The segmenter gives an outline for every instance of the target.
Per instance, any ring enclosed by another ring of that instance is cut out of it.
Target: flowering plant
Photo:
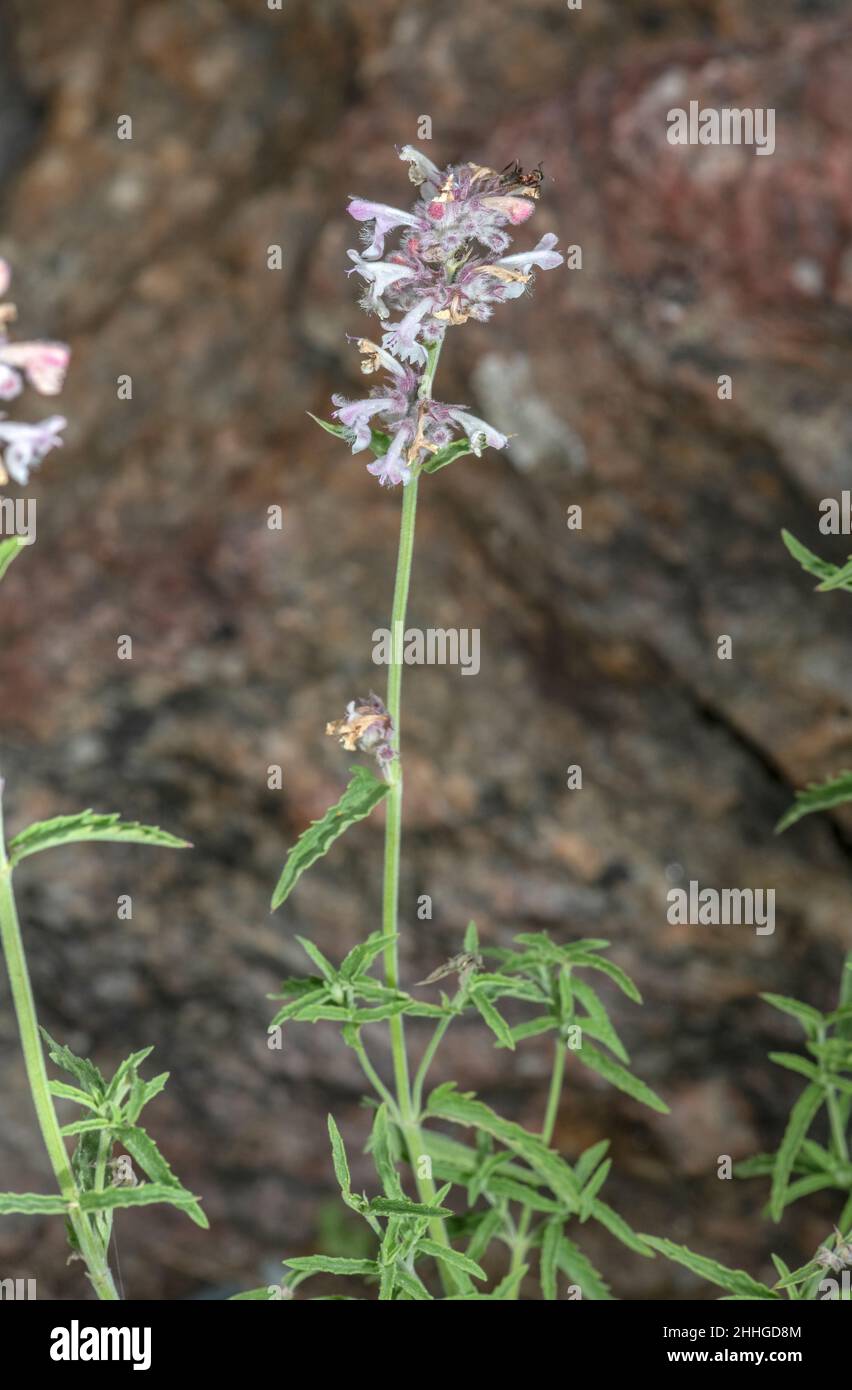
[[[17,866],[30,856],[71,842],[116,841],[181,848],[187,843],[157,828],[121,820],[117,814],[96,814],[89,810],[36,823],[5,839],[3,817],[4,782],[0,776],[0,941],[9,979],[28,1082],[42,1137],[59,1189],[57,1193],[0,1192],[0,1214],[63,1215],[73,1258],[83,1260],[91,1284],[101,1300],[118,1299],[109,1256],[115,1210],[161,1202],[179,1207],[200,1227],[208,1224],[197,1198],[183,1188],[149,1134],[138,1123],[143,1108],[165,1087],[168,1072],[145,1081],[139,1070],[153,1049],[149,1047],[128,1056],[108,1081],[94,1063],[57,1043],[39,1026],[13,886]],[[42,394],[53,395],[61,389],[70,353],[65,344],[50,342],[10,343],[4,330],[16,311],[7,304],[0,306],[0,398],[10,401],[22,392],[24,377]],[[34,425],[0,420],[0,441],[6,447],[0,483],[28,484],[30,472],[60,440],[66,419],[57,415]],[[0,540],[0,579],[27,541],[15,534]],[[44,1043],[53,1063],[75,1083],[48,1079]],[[76,1107],[80,1117],[61,1124],[55,1101]],[[0,294],[6,291],[10,279],[7,263],[0,261]],[[68,1137],[77,1141],[70,1157],[66,1145]],[[139,1182],[134,1161],[147,1180]],[[124,1152],[114,1157],[117,1144]]]
[[[387,698],[354,699],[327,729],[347,749],[375,756],[380,776],[359,765],[339,801],[305,831],[288,855],[271,903],[275,910],[286,901],[301,876],[347,828],[386,802],[382,925],[335,965],[307,938],[299,941],[317,973],[284,981],[274,1023],[336,1021],[375,1093],[370,1152],[377,1172],[378,1192],[372,1196],[354,1191],[343,1137],[329,1115],[332,1162],[344,1203],[367,1223],[374,1252],[364,1260],[321,1255],[289,1258],[284,1286],[255,1289],[237,1297],[263,1299],[289,1296],[305,1278],[319,1273],[366,1276],[383,1300],[516,1299],[535,1257],[544,1298],[555,1299],[560,1274],[570,1281],[570,1296],[609,1299],[609,1288],[565,1226],[593,1218],[638,1255],[654,1252],[599,1195],[611,1167],[606,1139],[589,1147],[571,1165],[551,1147],[568,1055],[652,1110],[666,1111],[665,1103],[629,1070],[626,1051],[591,980],[600,973],[637,1002],[636,986],[605,954],[605,939],[556,942],[545,933],[521,933],[510,948],[484,944],[470,922],[452,959],[437,965],[420,987],[455,977],[455,990],[427,1002],[400,987],[398,910],[403,774],[400,739],[402,655],[395,649],[389,663]],[[508,254],[511,230],[528,222],[538,202],[541,176],[514,165],[501,172],[469,162],[440,169],[411,145],[398,151],[420,196],[410,212],[353,197],[347,212],[364,227],[364,247],[348,251],[351,269],[366,284],[361,306],[381,320],[380,339],[356,337],[364,374],[387,373],[387,384],[354,401],[335,395],[333,420],[317,422],[359,452],[369,448],[375,458],[367,468],[386,487],[403,486],[391,632],[403,629],[410,582],[419,481],[463,456],[506,447],[509,438],[464,406],[435,401],[432,383],[448,329],[491,316],[495,307],[518,298],[532,285],[534,269],[549,270],[563,263],[550,232],[531,251]],[[473,1008],[501,1048],[512,1052],[526,1038],[553,1033],[553,1064],[547,1105],[540,1132],[529,1131],[450,1082],[424,1094],[432,1063],[452,1021]],[[378,1024],[390,1028],[393,1081],[383,1079],[368,1052],[365,1033]],[[432,1030],[415,1066],[405,1032],[406,1019],[430,1021]],[[435,1123],[472,1131],[472,1143],[452,1138]],[[529,1014],[514,1025],[502,1012],[503,1000]],[[508,1256],[493,1258],[494,1243],[507,1246]],[[399,243],[386,253],[387,237],[399,232]],[[371,972],[381,959],[381,979]]]

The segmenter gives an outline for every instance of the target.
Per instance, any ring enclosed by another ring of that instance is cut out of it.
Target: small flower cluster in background
[[[486,447],[504,448],[508,438],[463,407],[432,401],[426,377],[432,351],[441,342],[448,326],[489,319],[495,306],[522,295],[532,282],[533,268],[552,269],[563,262],[553,234],[546,234],[531,251],[505,255],[512,241],[507,228],[525,223],[535,210],[539,177],[524,174],[517,164],[503,174],[472,162],[440,169],[410,144],[398,152],[409,165],[410,180],[420,188],[420,197],[411,212],[353,197],[347,211],[364,226],[365,249],[348,251],[353,270],[367,283],[361,306],[386,322],[380,345],[365,338],[354,339],[362,356],[362,371],[368,375],[383,369],[389,373],[389,384],[354,402],[336,395],[334,417],[345,430],[355,453],[369,446],[375,424],[389,433],[388,450],[367,468],[384,485],[406,484],[424,457],[452,443],[462,431],[476,456]],[[383,259],[387,234],[402,230],[400,246]],[[389,322],[392,311],[401,315],[399,321]]]
[[[21,394],[26,382],[44,396],[56,395],[61,391],[71,351],[65,344],[41,341],[14,343],[9,340],[7,326],[16,316],[15,305],[0,302],[0,401],[11,401]],[[23,487],[28,483],[31,470],[38,465],[50,450],[62,444],[61,432],[67,423],[64,417],[55,415],[33,424],[8,420],[0,411],[0,448],[2,455],[0,466],[0,487],[11,479]],[[5,295],[11,281],[11,272],[7,262],[0,259],[0,296]]]

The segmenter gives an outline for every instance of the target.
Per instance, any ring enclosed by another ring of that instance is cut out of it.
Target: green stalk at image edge
[[[92,1230],[89,1217],[80,1207],[80,1193],[73,1176],[50,1091],[34,1000],[11,880],[11,869],[5,847],[2,805],[3,781],[0,777],[0,938],[9,978],[24,1060],[31,1093],[44,1143],[62,1195],[68,1205],[67,1215],[94,1288],[100,1300],[117,1302],[118,1296],[103,1246]]]

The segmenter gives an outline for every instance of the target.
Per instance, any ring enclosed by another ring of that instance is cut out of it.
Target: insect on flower
[[[538,199],[540,195],[540,187],[544,178],[542,163],[540,160],[536,168],[529,172],[525,172],[517,159],[503,169],[501,179],[505,181],[506,186],[524,194],[530,198]]]

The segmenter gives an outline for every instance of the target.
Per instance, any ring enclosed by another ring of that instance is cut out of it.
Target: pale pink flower
[[[16,483],[24,487],[28,482],[31,469],[37,466],[51,449],[61,446],[63,441],[59,434],[65,427],[67,422],[63,416],[52,416],[36,424],[9,421],[0,416],[0,447],[4,446],[3,455],[6,471]]]

